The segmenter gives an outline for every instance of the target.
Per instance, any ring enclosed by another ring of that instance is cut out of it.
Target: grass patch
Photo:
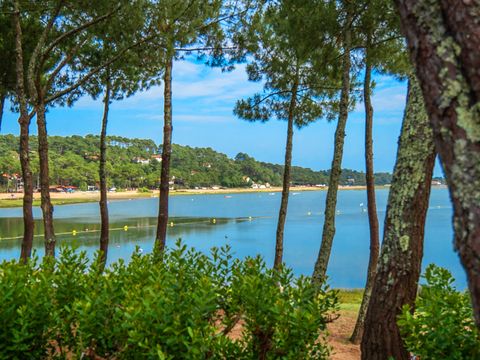
[[[76,204],[90,202],[95,202],[99,200],[93,199],[75,199],[71,198],[73,199],[53,199],[51,200],[53,205],[61,205]],[[0,200],[0,208],[7,208],[22,207],[23,205],[23,200],[21,199],[4,199]],[[33,201],[33,206],[40,206],[40,200],[39,199]]]
[[[338,289],[338,297],[341,310],[352,311],[358,312],[362,300],[364,289]]]

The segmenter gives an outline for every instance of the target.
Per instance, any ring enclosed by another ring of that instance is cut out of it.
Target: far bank
[[[261,189],[244,188],[196,189],[179,189],[170,191],[170,196],[201,195],[223,195],[243,193],[273,193],[282,191],[282,187],[272,187]],[[62,192],[50,192],[53,205],[64,205],[99,201],[100,195],[99,191],[77,191],[72,193]],[[142,198],[158,197],[159,191],[155,190],[148,192],[140,192],[136,190],[131,191],[111,192],[108,194],[109,200],[118,200]],[[0,193],[0,208],[22,207],[23,193]],[[315,191],[326,191],[329,187],[295,186],[290,187],[290,192]],[[366,190],[366,186],[340,186],[338,190]],[[34,193],[34,206],[40,206],[40,192]],[[390,186],[377,186],[376,189],[388,189]]]

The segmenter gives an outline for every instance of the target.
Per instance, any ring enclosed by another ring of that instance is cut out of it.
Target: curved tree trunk
[[[164,129],[162,151],[162,163],[160,185],[159,208],[156,239],[155,244],[155,252],[161,255],[164,251],[165,247],[168,221],[168,203],[169,191],[170,169],[170,162],[172,147],[172,91],[172,76],[173,58],[169,57],[166,62],[165,66],[164,83]]]
[[[423,252],[424,229],[429,200],[435,156],[432,133],[425,110],[421,91],[416,80],[412,78],[409,83],[408,97],[391,188],[389,195],[382,248],[369,306],[367,312],[362,340],[362,360],[384,360],[392,357],[397,360],[410,359],[404,347],[396,321],[403,305],[408,304],[413,306],[416,296]]]
[[[107,75],[104,103],[104,108],[100,139],[100,161],[99,168],[100,190],[100,203],[99,201],[101,220],[100,247],[101,257],[101,265],[102,269],[105,267],[108,253],[109,235],[109,220],[107,198],[107,176],[106,172],[107,152],[107,140],[106,142],[110,97],[111,88],[110,85],[110,79]]]
[[[296,105],[296,101],[298,86],[298,82],[295,80],[292,90],[288,116],[287,137],[285,155],[285,159],[283,179],[283,185],[282,194],[276,233],[276,243],[274,263],[274,268],[278,270],[281,268],[283,260],[283,248],[284,228],[286,219],[288,203],[291,174],[291,163],[292,157],[293,137],[294,115]]]
[[[13,19],[15,31],[16,67],[16,74],[17,100],[19,104],[20,117],[18,121],[20,126],[20,134],[19,153],[24,185],[23,208],[23,213],[24,231],[21,248],[21,259],[24,263],[30,258],[33,244],[34,228],[34,221],[32,208],[33,204],[33,180],[30,166],[29,147],[29,128],[31,120],[28,112],[24,80],[24,68],[22,41],[22,32],[20,19],[19,0],[14,1],[14,10]]]
[[[353,332],[350,341],[354,343],[359,343],[363,332],[365,317],[368,306],[375,277],[379,253],[379,226],[376,205],[373,159],[373,108],[371,102],[371,74],[372,68],[368,58],[368,48],[367,53],[364,83],[365,126],[365,150],[366,172],[367,200],[369,224],[370,236],[370,254],[367,275],[367,279],[365,289],[356,324]]]
[[[347,25],[345,31],[344,51],[342,71],[342,85],[339,116],[336,129],[335,136],[334,155],[332,163],[329,181],[326,201],[325,216],[323,228],[321,245],[312,278],[313,283],[318,285],[322,283],[325,278],[335,233],[335,223],[337,196],[338,189],[341,172],[346,123],[348,118],[350,83],[350,77],[351,61],[350,57],[351,39],[350,19],[347,19]]]
[[[53,207],[51,201],[49,188],[50,184],[49,177],[48,139],[46,126],[45,105],[42,101],[39,101],[36,107],[37,116],[38,138],[38,149],[39,155],[40,175],[41,207],[43,216],[45,251],[45,256],[55,256],[55,249],[56,241],[53,220]]]
[[[454,210],[455,248],[466,271],[477,327],[480,328],[480,166],[480,71],[480,24],[478,20],[480,16],[480,6],[478,1],[466,1],[444,0],[440,1],[412,0],[396,0],[400,13],[403,29],[406,35],[412,60],[416,68],[423,92],[435,138],[435,142],[444,170],[449,188]]]

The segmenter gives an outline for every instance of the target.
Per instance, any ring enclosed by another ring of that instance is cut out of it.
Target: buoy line
[[[171,221],[169,224],[170,228],[179,225],[186,225],[203,223],[207,223],[215,225],[217,224],[217,218],[210,218],[206,220],[183,222],[177,222]],[[91,233],[97,233],[101,231],[101,229],[75,230],[75,229],[71,231],[56,233],[55,236],[70,235],[76,236],[80,234]],[[130,226],[126,225],[122,227],[110,228],[109,227],[109,231],[127,231],[131,229],[140,229],[145,228],[156,227],[158,224],[153,224],[151,225]],[[224,220],[237,220],[251,221],[255,219],[261,219],[272,218],[272,216],[265,216],[253,217],[248,217],[231,218],[223,219],[219,219],[219,221]],[[3,240],[14,240],[23,238],[23,234],[19,236],[9,237],[0,237],[0,241]],[[35,234],[33,238],[43,237],[43,234]]]

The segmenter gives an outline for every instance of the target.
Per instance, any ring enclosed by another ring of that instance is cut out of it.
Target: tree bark
[[[341,172],[341,167],[345,134],[345,129],[348,116],[349,101],[351,60],[350,56],[351,46],[351,39],[350,18],[350,14],[345,28],[344,51],[342,70],[342,85],[339,114],[335,135],[334,156],[332,162],[326,201],[325,216],[323,228],[321,245],[312,278],[314,284],[320,285],[325,278],[335,232],[335,223],[337,196],[338,188]]]
[[[480,6],[478,1],[466,1],[444,0],[438,1],[416,0],[396,0],[411,56],[419,78],[435,138],[435,144],[441,160],[449,188],[454,210],[455,248],[466,271],[471,298],[477,327],[480,328],[480,71],[480,22]]]
[[[4,106],[6,96],[5,94],[1,94],[0,97],[0,133],[1,131],[2,126],[3,122],[3,118]]]
[[[104,100],[104,107],[100,139],[100,159],[99,168],[100,190],[100,203],[99,201],[101,220],[100,247],[101,265],[102,269],[105,267],[108,253],[109,237],[109,220],[107,198],[107,176],[106,172],[107,152],[107,140],[106,142],[109,109],[111,90],[110,79],[108,75],[107,76]]]
[[[55,256],[55,250],[56,240],[53,221],[53,206],[51,202],[49,187],[50,187],[49,172],[48,143],[48,138],[46,124],[46,109],[41,96],[36,106],[38,134],[38,151],[39,155],[40,177],[41,206],[43,217],[44,232],[45,252],[45,256]]]
[[[292,87],[291,98],[289,106],[286,144],[284,169],[282,194],[276,233],[276,242],[274,264],[274,269],[280,270],[283,260],[283,248],[284,228],[286,219],[288,204],[289,192],[291,176],[291,165],[293,141],[293,131],[297,93],[298,87],[298,80],[296,79]]]
[[[165,65],[164,84],[164,124],[162,152],[162,163],[160,185],[159,210],[155,246],[155,250],[159,255],[163,254],[165,248],[168,220],[168,203],[169,191],[170,169],[170,160],[172,148],[172,92],[172,76],[173,58],[171,55],[167,60]]]
[[[362,301],[354,330],[350,339],[350,341],[356,344],[360,342],[362,336],[366,312],[368,306],[375,277],[379,253],[379,226],[376,205],[373,154],[373,109],[371,101],[371,74],[372,68],[368,58],[368,46],[367,48],[364,84],[365,127],[365,150],[366,172],[367,201],[370,237],[370,254],[368,267],[366,284]]]
[[[22,43],[22,31],[21,26],[19,0],[13,2],[14,6],[13,20],[15,31],[16,72],[16,92],[20,115],[18,120],[20,127],[20,133],[19,152],[22,174],[24,185],[23,208],[23,214],[24,232],[22,242],[20,260],[26,263],[31,256],[33,243],[34,229],[34,222],[32,206],[33,206],[33,180],[30,166],[29,147],[29,129],[31,118],[28,113],[27,102],[24,79],[24,65]]]
[[[416,296],[423,252],[424,229],[429,200],[435,156],[432,133],[425,110],[422,95],[417,80],[412,77],[409,82],[408,96],[392,183],[389,195],[382,248],[369,306],[367,312],[362,340],[362,360],[385,360],[391,357],[397,360],[409,359],[408,353],[404,347],[396,321],[403,305],[408,304],[413,306]]]

